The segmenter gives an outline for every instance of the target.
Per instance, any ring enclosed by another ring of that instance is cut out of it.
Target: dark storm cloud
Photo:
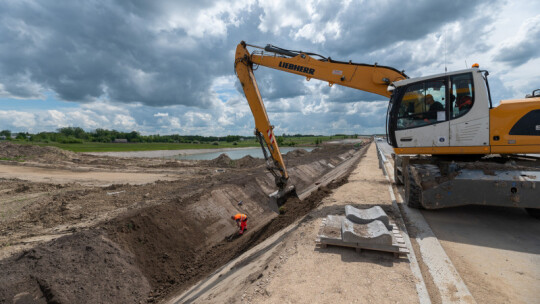
[[[190,38],[181,28],[170,31],[155,28],[168,5],[157,5],[150,1],[115,2],[111,1],[41,1],[37,3],[10,1],[0,3],[0,81],[4,86],[4,90],[15,97],[27,97],[35,93],[31,86],[21,87],[20,78],[27,78],[30,83],[38,84],[57,93],[61,99],[80,102],[91,101],[104,96],[119,102],[137,102],[158,106],[180,104],[204,108],[211,105],[209,90],[214,76],[222,75],[230,71],[226,52],[220,50],[229,47],[218,37],[205,37],[205,42],[189,46]],[[172,2],[171,6],[189,11],[196,11],[212,3],[212,1],[187,1],[183,3]],[[186,41],[185,49],[177,44]]]
[[[337,38],[347,43],[327,43],[326,47],[334,53],[347,56],[351,54],[369,52],[386,47],[401,41],[411,41],[421,38],[430,33],[435,32],[447,23],[471,19],[474,15],[477,7],[486,5],[487,0],[479,1],[460,0],[456,1],[436,1],[426,0],[422,1],[396,1],[383,6],[378,2],[368,2],[361,5],[352,5],[339,16],[341,24],[347,25],[344,31],[344,36]]]
[[[491,3],[479,12],[478,7],[484,5],[486,1],[475,2],[465,1],[427,1],[413,2],[393,1],[385,3],[351,3],[346,9],[340,3],[330,2],[317,4],[317,21],[306,17],[301,26],[286,26],[272,35],[262,35],[253,42],[262,46],[270,43],[284,48],[314,52],[340,60],[372,64],[376,62],[403,70],[411,77],[425,75],[427,68],[431,66],[442,65],[445,51],[450,57],[466,59],[468,54],[474,50],[486,49],[485,40],[499,3]],[[283,72],[277,72],[284,75],[272,77],[270,82],[259,81],[261,92],[267,91],[265,85],[277,88],[288,88],[281,92],[271,88],[272,93],[283,93],[282,96],[267,95],[266,98],[306,96],[306,91],[301,88],[303,80],[291,83],[292,78],[299,76],[287,77]],[[344,103],[359,101],[368,101],[383,100],[379,96],[347,88],[340,88],[329,93],[329,101]],[[340,35],[326,35],[326,41],[319,43],[307,38],[302,38],[304,24],[313,24],[319,32],[325,23],[336,21],[340,24]],[[280,22],[280,14],[260,13],[262,22],[272,33],[272,26]],[[422,40],[434,33],[440,37],[445,34],[447,50],[440,44],[423,42],[422,49],[418,48]],[[445,33],[440,28],[452,22],[460,29],[453,32]],[[320,94],[327,94],[329,90],[322,88]],[[260,39],[267,36],[271,41]],[[264,77],[262,71],[257,77]]]
[[[329,2],[318,4],[316,21],[311,20],[309,14],[299,13],[299,17],[320,26],[337,18],[342,27],[342,36],[338,38],[328,37],[327,43],[319,44],[300,38],[295,42],[290,38],[293,34],[287,27],[274,36],[271,32],[272,25],[280,26],[278,17],[268,14],[259,6],[252,6],[249,12],[239,13],[239,26],[227,26],[227,35],[205,35],[195,37],[182,28],[164,29],[160,26],[172,11],[179,11],[184,18],[196,15],[200,10],[214,5],[216,1],[115,1],[99,0],[95,1],[47,1],[33,2],[9,1],[0,3],[0,83],[8,94],[20,98],[37,97],[41,88],[53,90],[62,100],[88,102],[101,97],[124,103],[140,102],[147,105],[160,106],[179,104],[204,108],[212,106],[210,87],[215,76],[232,74],[232,51],[240,40],[262,45],[270,43],[285,47],[317,52],[323,50],[337,59],[345,54],[354,56],[355,61],[362,61],[367,52],[407,39],[416,39],[436,29],[449,20],[466,18],[478,3],[445,2],[409,3],[396,2],[386,5],[364,3],[360,5],[353,3],[344,11],[340,4]],[[257,75],[264,98],[272,99],[289,98],[306,95],[304,80],[300,77],[265,71]],[[338,100],[343,102],[359,100],[354,96],[361,95],[360,100],[377,100],[366,93],[350,93]],[[271,31],[262,36],[259,29],[261,23],[266,24]],[[220,18],[225,20],[231,16],[225,12]],[[405,54],[400,66],[409,54]]]

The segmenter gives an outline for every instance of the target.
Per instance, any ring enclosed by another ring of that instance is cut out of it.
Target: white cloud
[[[517,33],[509,37],[498,45],[495,58],[497,60],[505,62],[514,66],[519,66],[527,62],[540,56],[540,50],[537,45],[540,41],[540,15],[537,16],[524,20]]]
[[[2,125],[2,129],[11,129],[10,126],[20,129],[28,129],[32,130],[36,125],[36,118],[34,114],[21,111],[0,111],[0,119],[4,124]],[[9,122],[6,126],[5,122]]]
[[[263,9],[264,14],[259,16],[260,22],[258,29],[264,33],[269,32],[275,35],[280,35],[285,28],[300,28],[304,22],[305,18],[309,16],[310,1],[296,1],[274,0],[272,1],[261,1],[257,4]]]
[[[222,37],[227,34],[227,30],[228,26],[238,26],[240,21],[238,14],[249,9],[255,1],[225,1],[213,2],[211,6],[207,7],[198,7],[196,3],[174,2],[167,3],[163,8],[164,17],[162,22],[159,23],[156,29],[158,31],[173,31],[179,29],[185,30],[189,37],[200,38],[208,36]]]

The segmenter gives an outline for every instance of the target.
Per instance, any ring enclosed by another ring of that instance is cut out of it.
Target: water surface
[[[222,154],[226,154],[230,158],[234,160],[240,159],[247,155],[257,158],[264,158],[261,148],[257,147],[257,148],[242,149],[225,151],[204,153],[195,154],[187,155],[176,155],[171,158],[182,160],[211,160],[216,158]],[[309,152],[311,152],[315,147],[280,147],[280,153],[285,154],[294,150],[303,149]]]

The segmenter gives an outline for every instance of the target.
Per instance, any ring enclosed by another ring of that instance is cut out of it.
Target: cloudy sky
[[[381,1],[327,0],[216,1],[73,0],[2,0],[0,4],[0,130],[39,132],[70,126],[81,127],[88,131],[101,128],[140,132],[144,134],[198,134],[203,135],[252,134],[254,122],[233,70],[235,47],[242,40],[257,45],[273,44],[284,48],[314,52],[339,60],[392,66],[414,77],[444,72],[445,61],[449,71],[462,69],[476,62],[490,71],[490,84],[494,100],[520,98],[540,85],[540,1],[460,1]],[[255,73],[276,134],[288,133],[319,134],[384,132],[387,98],[337,86],[331,88],[325,83],[261,67]]]

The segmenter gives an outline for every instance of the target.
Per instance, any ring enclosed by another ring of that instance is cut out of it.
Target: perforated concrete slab
[[[346,218],[351,221],[358,224],[365,224],[370,223],[376,220],[381,221],[385,225],[387,229],[391,231],[394,228],[389,224],[389,220],[388,216],[383,209],[379,206],[375,206],[371,208],[365,209],[359,209],[354,207],[350,205],[346,205],[345,208]]]
[[[386,245],[391,246],[393,242],[392,241],[392,236],[384,224],[380,220],[375,220],[369,223],[365,224],[358,224],[353,222],[346,218],[344,218],[342,222],[342,241],[349,243],[374,244],[381,245]]]

